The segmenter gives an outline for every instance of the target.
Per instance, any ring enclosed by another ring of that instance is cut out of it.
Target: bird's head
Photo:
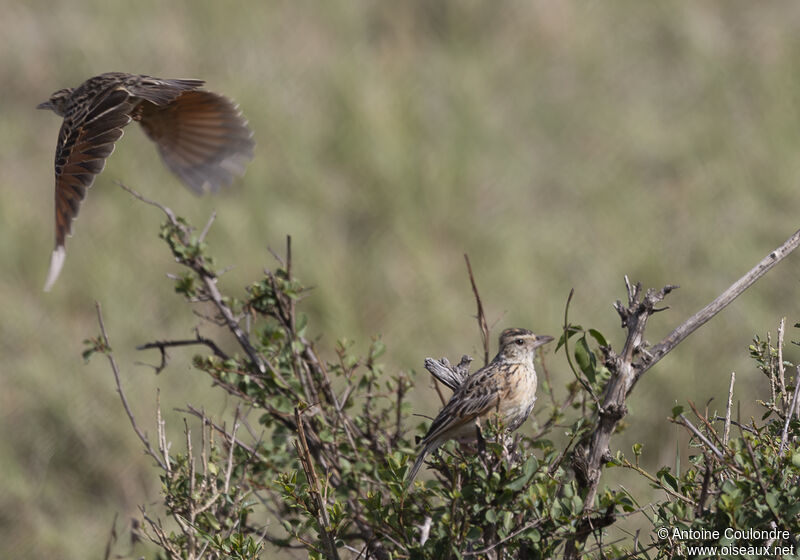
[[[73,92],[73,88],[64,88],[66,89],[61,89],[53,93],[47,101],[37,105],[36,109],[48,109],[63,117],[65,114],[65,106]]]
[[[553,340],[553,336],[543,335],[537,335],[527,329],[515,328],[511,328],[503,331],[500,336],[499,343],[499,352],[506,362],[521,362],[527,360],[532,360],[535,349],[544,344]]]

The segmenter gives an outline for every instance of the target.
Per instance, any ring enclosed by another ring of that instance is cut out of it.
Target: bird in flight
[[[65,242],[87,190],[104,167],[106,158],[113,152],[115,143],[123,134],[123,128],[133,120],[138,121],[149,138],[155,142],[163,162],[189,188],[197,194],[216,191],[232,182],[235,176],[242,176],[254,153],[252,132],[237,105],[224,96],[200,89],[205,81],[194,79],[162,79],[144,75],[110,72],[89,79],[78,87],[58,90],[45,102],[38,105],[37,109],[50,109],[63,118],[55,154],[55,245],[44,290],[49,292],[58,277],[66,257]]]

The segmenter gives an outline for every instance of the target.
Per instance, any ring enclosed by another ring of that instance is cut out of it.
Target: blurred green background
[[[0,301],[4,316],[0,326],[0,557],[101,557],[115,512],[125,528],[141,504],[158,504],[159,483],[127,423],[105,360],[82,361],[82,340],[97,333],[93,301],[100,301],[135,413],[151,435],[157,387],[165,410],[193,402],[216,414],[233,406],[187,365],[193,351],[172,351],[173,365],[158,377],[136,361],[157,362],[159,356],[134,351],[136,345],[152,339],[190,336],[197,321],[164,276],[176,269],[157,233],[163,216],[113,185],[120,180],[202,226],[213,209],[219,213],[208,240],[221,265],[233,266],[222,285],[235,293],[274,263],[266,247],[282,251],[287,233],[293,236],[295,272],[315,288],[304,306],[328,356],[336,338],[350,337],[364,350],[373,334],[386,341],[388,371],[420,369],[424,357],[478,355],[480,342],[462,253],[469,253],[494,336],[508,325],[559,335],[567,293],[575,287],[572,320],[601,330],[617,347],[623,339],[612,301],[624,297],[623,274],[652,287],[680,284],[647,332],[654,343],[712,298],[800,227],[800,4],[792,2],[617,3],[525,2],[216,2],[68,2],[0,0]],[[239,101],[259,144],[245,179],[218,198],[194,198],[159,162],[153,144],[132,124],[82,207],[62,275],[51,294],[42,293],[52,242],[53,155],[60,118],[33,108],[53,91],[111,70],[208,80],[208,87]],[[612,443],[628,453],[631,441],[643,441],[646,466],[674,463],[676,430],[664,420],[675,403],[715,401],[722,408],[730,371],[738,373],[736,397],[747,403],[767,393],[746,352],[752,334],[772,332],[783,314],[794,324],[800,257],[793,255],[644,377],[630,400],[629,429]],[[546,358],[559,388],[572,378],[561,354]],[[434,414],[425,375],[414,398],[419,412]],[[653,490],[641,488],[643,504]],[[171,413],[176,435],[182,426]]]

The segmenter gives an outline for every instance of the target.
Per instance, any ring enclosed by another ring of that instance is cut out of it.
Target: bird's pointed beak
[[[54,110],[54,108],[51,101],[49,100],[48,100],[36,106],[36,109],[45,109]]]
[[[534,348],[537,348],[541,346],[554,340],[554,337],[547,335],[538,335],[534,344]]]

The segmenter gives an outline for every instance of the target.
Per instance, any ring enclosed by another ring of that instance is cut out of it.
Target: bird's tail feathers
[[[406,485],[410,486],[417,475],[427,455],[438,448],[440,444],[437,442],[430,442],[423,447],[406,477]]]
[[[50,266],[44,288],[44,292],[49,292],[52,288],[58,278],[65,261],[66,253],[64,245],[60,245],[55,248],[51,256]]]

